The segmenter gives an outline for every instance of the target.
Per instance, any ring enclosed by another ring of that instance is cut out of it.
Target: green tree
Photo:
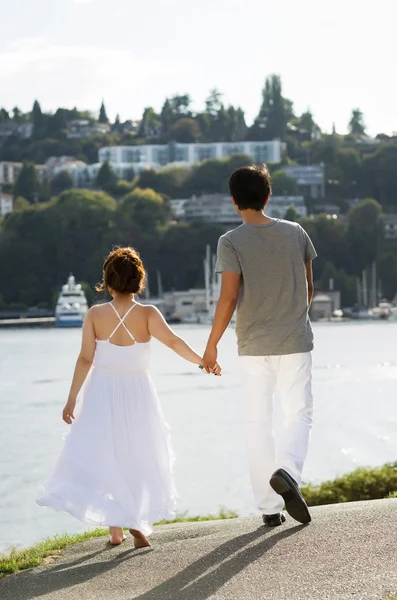
[[[365,135],[365,129],[364,118],[363,113],[357,108],[353,109],[351,118],[349,122],[349,132],[353,135]]]
[[[298,215],[296,210],[294,206],[289,206],[283,218],[288,221],[295,222],[298,220]]]
[[[41,109],[39,102],[35,100],[32,111],[33,134],[36,138],[41,137],[45,135],[45,117]]]
[[[54,176],[54,177],[50,182],[50,194],[54,196],[58,195],[64,191],[75,187],[74,180],[70,173],[66,170],[62,170]]]
[[[8,111],[5,110],[7,109],[1,108],[0,111],[0,122],[4,122],[9,120],[10,118]]]
[[[282,97],[282,85],[280,76],[276,75],[272,75],[266,79],[262,94],[262,102],[259,113],[251,130],[253,139],[261,139],[266,140],[279,139],[284,140],[286,135],[286,130],[287,124],[293,114],[292,102]]]
[[[206,114],[215,118],[223,105],[222,102],[222,95],[219,90],[215,88],[215,89],[211,90],[209,95],[205,102],[206,109],[205,110]]]
[[[13,110],[13,118],[15,122],[19,124],[23,123],[24,119],[23,113],[20,110],[16,105]]]
[[[182,167],[171,167],[173,168],[164,169],[160,171],[148,170],[143,171],[140,175],[137,184],[141,189],[150,188],[161,194],[165,194],[174,199],[184,197],[184,188],[189,176],[189,170]]]
[[[397,142],[392,143],[383,144],[373,153],[363,158],[363,189],[367,190],[374,198],[380,202],[386,211],[395,212],[397,208],[397,171],[396,167],[397,161]]]
[[[363,270],[369,267],[377,257],[379,240],[381,236],[381,224],[382,208],[380,204],[372,199],[367,199],[351,209],[348,215],[348,220],[347,239],[352,257],[353,257],[354,273],[360,276]]]
[[[147,107],[149,108],[145,108],[139,128],[138,133],[138,137],[142,137],[144,138],[157,136],[160,133],[162,126],[160,115],[157,114],[152,107]]]
[[[282,170],[278,170],[273,173],[271,177],[272,181],[272,185],[273,195],[278,196],[284,196],[282,195],[290,196],[296,194],[296,183],[294,179],[290,177]]]
[[[14,199],[13,210],[15,212],[21,212],[31,207],[31,206],[30,202],[21,196],[18,196],[18,197]]]
[[[112,193],[117,184],[119,179],[116,174],[113,170],[109,162],[110,161],[105,161],[102,165],[97,175],[96,180],[96,185],[100,188],[109,193]]]
[[[169,217],[168,207],[166,205],[162,196],[156,192],[150,189],[142,189],[138,187],[128,194],[123,197],[119,205],[119,212],[122,216],[124,223],[129,222],[147,231],[155,231],[159,226],[164,224]]]
[[[99,114],[99,120],[98,118],[99,123],[103,123],[104,124],[109,122],[108,116],[107,115],[105,106],[103,101],[102,101]]]
[[[167,98],[164,103],[160,114],[161,128],[163,134],[167,134],[175,121],[175,115],[171,103]]]
[[[14,197],[22,196],[31,202],[37,202],[39,197],[40,189],[40,181],[34,163],[29,162],[25,162],[15,183],[14,188]]]
[[[170,102],[171,108],[176,118],[180,118],[184,117],[191,116],[191,113],[189,108],[191,101],[190,97],[187,93],[183,95],[177,95],[171,98]]]
[[[224,228],[212,224],[197,222],[189,225],[182,223],[172,224],[164,230],[159,245],[156,266],[161,272],[164,288],[180,290],[204,286],[203,265],[206,245],[209,244],[215,253],[218,239],[224,232]]]
[[[199,126],[195,120],[191,118],[181,118],[172,125],[169,129],[167,137],[171,140],[174,140],[181,143],[192,143],[197,142],[200,138],[200,130]]]

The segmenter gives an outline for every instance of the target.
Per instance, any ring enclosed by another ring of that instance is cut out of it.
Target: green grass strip
[[[56,558],[60,556],[62,550],[74,544],[96,538],[102,537],[108,535],[108,528],[99,528],[80,534],[71,535],[65,534],[56,536],[45,540],[32,547],[22,550],[13,550],[8,556],[0,557],[0,579],[8,575],[43,564],[47,559]],[[176,523],[191,522],[199,522],[219,520],[237,518],[237,513],[223,509],[216,515],[194,516],[189,516],[185,513],[180,514],[176,518],[169,521],[164,520],[154,525],[167,525]]]

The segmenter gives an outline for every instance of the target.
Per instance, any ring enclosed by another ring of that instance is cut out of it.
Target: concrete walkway
[[[32,600],[38,598],[56,600],[204,600],[384,600],[397,592],[397,499],[320,507],[312,510],[313,522],[307,527],[297,526],[290,518],[283,527],[269,531],[262,527],[260,517],[194,524],[181,524],[157,528],[152,538],[153,548],[135,551],[130,538],[120,547],[110,547],[104,538],[90,541],[69,548],[57,562],[7,578],[0,583],[0,600]]]

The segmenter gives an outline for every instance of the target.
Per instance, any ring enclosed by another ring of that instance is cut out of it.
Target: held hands
[[[202,365],[204,369],[207,373],[212,373],[218,376],[222,375],[221,374],[221,368],[217,361],[217,347],[213,346],[207,345],[204,355],[202,359]]]
[[[73,421],[75,419],[74,414],[74,410],[76,405],[76,401],[74,400],[68,400],[63,410],[63,412],[62,417],[64,422],[70,425]]]

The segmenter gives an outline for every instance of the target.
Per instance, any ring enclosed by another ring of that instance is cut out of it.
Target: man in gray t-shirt
[[[313,293],[312,272],[312,261],[317,254],[308,235],[299,224],[267,217],[263,212],[271,193],[270,176],[265,166],[257,167],[252,166],[239,169],[233,173],[229,183],[233,202],[243,221],[241,226],[223,235],[219,240],[216,271],[222,274],[222,286],[211,333],[202,363],[209,373],[217,359],[217,346],[237,306],[237,322],[236,329],[239,355],[244,378],[245,400],[245,427],[251,479],[255,498],[267,526],[280,525],[286,519],[282,511],[284,503],[289,514],[301,523],[309,523],[310,515],[299,488],[304,460],[306,456],[312,420],[311,361],[313,338],[308,312]],[[275,391],[279,394],[284,417],[285,435],[282,440],[275,440],[273,432],[273,403]]]

